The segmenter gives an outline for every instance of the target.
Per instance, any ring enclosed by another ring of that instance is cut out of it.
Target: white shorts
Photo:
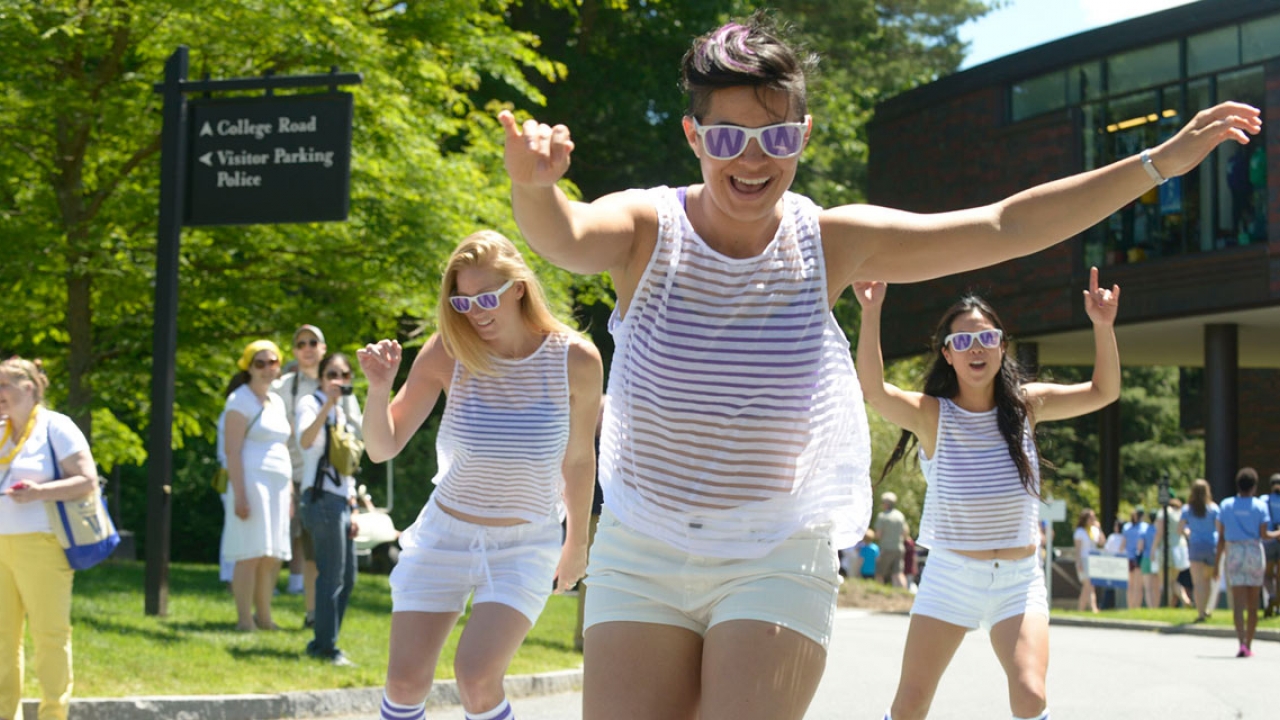
[[[1019,560],[978,560],[943,549],[931,549],[911,612],[969,629],[989,628],[1006,619],[1024,614],[1049,615],[1045,580],[1038,553]]]
[[[447,514],[430,500],[418,520],[402,537],[403,549],[390,577],[393,612],[462,612],[474,592],[473,603],[495,602],[509,606],[525,615],[532,624],[536,622],[553,588],[554,576],[561,554],[561,529],[556,520],[510,526],[485,526],[464,521]]]
[[[641,622],[681,627],[701,635],[719,623],[735,620],[758,620],[794,630],[827,649],[830,642],[839,583],[837,555],[828,530],[818,529],[803,530],[789,537],[761,559],[730,559],[690,554],[626,527],[606,507],[600,518],[596,536],[590,551],[586,583],[588,587],[583,628],[614,621]]]

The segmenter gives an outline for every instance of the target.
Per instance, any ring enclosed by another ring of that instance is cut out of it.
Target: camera
[[[347,385],[345,386],[341,386],[341,394],[345,396],[353,394],[354,390],[353,386]]]

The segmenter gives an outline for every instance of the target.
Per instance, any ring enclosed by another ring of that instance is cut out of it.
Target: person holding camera
[[[326,356],[319,364],[318,373],[320,388],[298,401],[294,426],[303,461],[299,506],[301,521],[310,539],[316,570],[314,601],[314,637],[307,647],[307,654],[338,666],[354,665],[337,646],[338,634],[356,578],[355,538],[357,534],[355,478],[349,474],[342,474],[330,457],[330,434],[340,427],[350,428],[352,422],[343,408],[344,400],[353,400],[352,365],[347,355],[335,353]]]

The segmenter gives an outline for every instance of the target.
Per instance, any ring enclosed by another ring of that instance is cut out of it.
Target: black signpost
[[[145,614],[167,616],[170,539],[173,411],[176,361],[179,252],[182,226],[340,221],[348,215],[353,98],[336,88],[363,82],[359,73],[330,74],[189,81],[188,47],[180,46],[166,62],[165,80],[154,88],[164,96],[154,322],[151,424],[148,451],[148,484]],[[272,95],[275,89],[328,88],[325,92],[283,96]],[[215,92],[264,91],[263,97],[214,98]],[[190,101],[186,95],[198,93],[208,96]]]

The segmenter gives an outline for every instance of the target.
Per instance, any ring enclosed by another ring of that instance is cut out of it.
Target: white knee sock
[[[1013,717],[1013,720],[1050,720],[1049,710],[1046,708],[1041,714],[1036,716],[1033,718],[1023,718]]]
[[[414,705],[400,705],[389,700],[384,693],[379,718],[381,720],[423,720],[425,716],[425,702]]]
[[[514,720],[514,716],[513,711],[507,699],[504,698],[500,704],[491,710],[477,714],[465,713],[466,720]]]

